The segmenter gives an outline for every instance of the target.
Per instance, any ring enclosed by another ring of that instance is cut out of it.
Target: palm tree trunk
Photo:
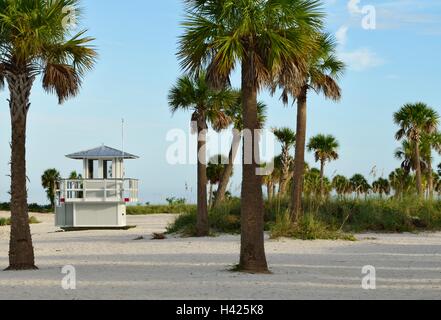
[[[271,201],[273,197],[273,184],[270,180],[267,184],[267,190],[268,196],[268,200]]]
[[[11,154],[11,226],[9,256],[9,265],[8,270],[29,270],[36,269],[33,245],[30,231],[27,199],[26,152],[26,133],[27,115],[30,105],[29,98],[34,78],[26,74],[12,75],[7,76],[10,93],[10,101],[9,101],[11,120],[12,133]]]
[[[229,182],[233,171],[234,163],[240,144],[241,138],[241,134],[238,130],[234,129],[233,132],[233,140],[232,145],[230,149],[228,163],[222,173],[222,176],[220,180],[218,190],[214,202],[214,208],[224,201]]]
[[[196,236],[201,237],[209,236],[208,208],[207,205],[207,176],[206,169],[207,165],[206,146],[207,126],[205,120],[205,115],[201,115],[198,120],[198,162],[197,166],[198,174],[198,181],[197,204],[197,213]]]
[[[265,254],[264,241],[264,208],[262,186],[262,177],[257,174],[259,159],[259,143],[256,133],[258,127],[257,90],[257,83],[253,61],[253,53],[251,49],[242,64],[242,93],[243,117],[245,136],[243,147],[243,173],[241,211],[241,249],[239,269],[247,272],[264,273],[268,272],[268,267]]]
[[[422,179],[421,165],[420,158],[420,145],[418,141],[415,143],[415,147],[416,167],[416,179],[418,195],[421,197],[423,196],[424,192],[423,190]]]
[[[428,177],[428,193],[429,199],[433,199],[434,195],[433,188],[434,190],[433,172],[432,164],[432,160],[430,156],[428,159],[428,168],[429,172]]]
[[[324,188],[324,177],[325,161],[323,160],[321,160],[320,166],[321,164],[320,171],[320,196],[323,200],[325,191]]]
[[[306,133],[307,119],[307,87],[305,86],[298,98],[297,105],[297,123],[295,160],[293,182],[293,189],[291,202],[291,218],[293,222],[297,222],[301,215],[302,207],[303,182],[304,178],[305,164]]]
[[[208,195],[209,203],[209,208],[212,208],[213,202],[213,184],[211,183],[209,183],[209,197]]]
[[[282,157],[282,172],[280,182],[280,191],[281,197],[285,195],[288,182],[289,170],[289,152],[286,147],[283,148]]]

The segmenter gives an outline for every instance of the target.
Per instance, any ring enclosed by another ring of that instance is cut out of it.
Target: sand
[[[129,223],[139,227],[128,231],[102,231],[60,232],[55,228],[52,215],[32,214],[44,223],[31,226],[39,271],[25,272],[0,272],[0,299],[193,299],[197,300],[214,299],[441,299],[441,233],[407,234],[358,234],[359,242],[323,241],[266,240],[266,249],[272,275],[256,275],[232,273],[228,271],[238,260],[240,237],[227,235],[202,239],[169,237],[165,240],[149,240],[152,232],[162,232],[175,215],[130,216]],[[362,268],[367,265],[375,266],[377,275],[377,289],[367,291],[362,288]],[[64,290],[61,285],[64,276],[60,271],[65,264],[75,266],[77,282],[75,290]],[[0,269],[7,267],[9,227],[0,227]],[[9,213],[0,213],[0,217],[6,217]],[[133,240],[141,236],[144,240]]]

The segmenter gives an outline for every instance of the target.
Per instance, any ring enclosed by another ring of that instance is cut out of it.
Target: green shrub
[[[333,199],[319,200],[315,198],[304,199],[303,208],[308,214],[298,224],[297,229],[293,229],[289,224],[288,210],[289,206],[289,198],[278,198],[265,202],[265,230],[270,230],[273,236],[286,236],[304,239],[314,238],[337,239],[345,238],[352,240],[351,236],[347,237],[347,233],[370,232],[400,232],[433,231],[441,230],[441,201],[437,200],[432,201],[409,197],[405,199]],[[214,232],[240,234],[240,199],[235,199],[226,202],[217,208],[210,210],[209,219],[211,228]],[[179,217],[175,224],[170,227],[171,232],[183,232],[191,235],[196,222],[196,209],[194,209],[183,217]]]
[[[11,225],[11,218],[0,218],[0,226],[7,226]],[[36,217],[32,216],[29,219],[29,223],[32,224],[37,224],[41,223]]]
[[[129,206],[127,208],[127,215],[139,215],[160,214],[178,214],[190,212],[196,209],[196,205],[179,204],[174,205],[161,205]]]

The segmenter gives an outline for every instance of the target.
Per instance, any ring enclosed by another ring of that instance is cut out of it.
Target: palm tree
[[[195,77],[187,76],[182,76],[172,88],[169,93],[168,99],[171,111],[173,114],[180,110],[191,110],[192,114],[191,120],[198,137],[197,148],[198,155],[197,170],[198,189],[197,196],[197,215],[196,236],[201,237],[209,236],[209,229],[207,199],[207,183],[206,166],[207,168],[206,142],[207,132],[209,123],[217,130],[224,129],[229,125],[230,121],[224,110],[234,102],[234,93],[231,89],[213,90],[208,85],[205,72],[201,72]]]
[[[210,186],[209,198],[209,202],[210,208],[213,204],[213,199],[214,195],[213,190],[213,186],[219,184],[223,175],[223,174],[226,169],[228,160],[224,155],[216,155],[210,159],[206,170],[207,174],[207,178]],[[219,191],[219,188],[216,193],[216,195]],[[231,171],[231,176],[233,173]]]
[[[301,213],[303,177],[304,173],[307,123],[307,100],[308,92],[312,89],[318,93],[323,93],[326,98],[338,101],[341,99],[341,89],[338,84],[338,80],[340,76],[344,71],[345,65],[335,56],[335,50],[336,46],[332,38],[326,34],[319,37],[319,45],[318,50],[309,55],[309,59],[307,67],[307,74],[300,86],[295,86],[290,89],[290,85],[285,86],[285,101],[287,101],[287,93],[290,92],[297,100],[297,129],[296,133],[297,139],[295,154],[295,160],[292,195],[291,212],[292,219],[296,221],[299,217]]]
[[[419,196],[423,196],[422,174],[422,170],[420,162],[421,157],[420,152],[421,139],[424,134],[431,134],[436,131],[439,123],[439,116],[437,112],[423,103],[419,102],[414,104],[405,104],[400,110],[394,114],[394,121],[400,128],[396,135],[396,139],[399,140],[406,138],[414,145],[414,153],[416,165],[416,184]]]
[[[230,179],[232,177],[234,164],[239,148],[242,137],[243,125],[242,108],[242,104],[241,93],[237,91],[237,99],[235,103],[225,110],[226,113],[233,123],[233,128],[232,132],[233,136],[233,139],[229,154],[228,161],[220,181],[217,193],[214,202],[215,207],[219,205],[224,200]],[[258,102],[257,108],[258,112],[258,118],[259,128],[263,128],[264,124],[266,120],[266,105],[262,102]]]
[[[390,185],[389,180],[383,178],[379,178],[377,181],[373,182],[372,187],[373,192],[380,195],[380,199],[381,198],[384,196],[382,195],[389,195],[391,190],[391,186]]]
[[[310,139],[307,147],[309,152],[314,152],[316,161],[320,163],[321,167],[320,168],[321,192],[324,196],[324,174],[326,162],[329,162],[333,160],[337,160],[339,157],[337,150],[339,148],[339,144],[336,138],[331,135],[324,135],[320,134]]]
[[[402,146],[395,151],[395,158],[398,160],[402,160],[401,168],[409,175],[412,170],[416,172],[417,168],[417,164],[415,155],[415,151],[414,144],[408,140],[402,140]],[[420,158],[420,167],[423,172],[427,169],[427,164],[424,159]],[[423,151],[420,146],[420,153]],[[424,150],[423,154],[427,152]]]
[[[438,131],[433,133],[423,135],[421,141],[421,147],[422,155],[421,157],[426,164],[427,162],[427,178],[429,198],[433,198],[434,180],[434,171],[432,166],[433,160],[432,149],[436,151],[441,156],[441,135]]]
[[[244,145],[241,221],[241,254],[238,270],[253,272],[269,272],[264,249],[264,208],[259,165],[259,145],[257,99],[259,90],[266,86],[272,86],[275,79],[283,75],[292,79],[300,80],[306,64],[302,54],[311,47],[316,46],[315,42],[311,41],[311,35],[322,29],[323,15],[320,11],[320,2],[315,0],[290,1],[282,0],[263,1],[251,0],[185,0],[187,13],[186,21],[184,22],[185,32],[180,41],[179,55],[183,69],[195,73],[207,66],[211,84],[216,87],[223,87],[228,81],[237,64],[241,65],[243,123],[247,136]]]
[[[401,198],[406,194],[407,194],[411,191],[414,180],[413,176],[408,174],[403,168],[399,168],[394,171],[389,175],[389,179],[391,187],[394,191],[395,195],[395,197],[400,198]]]
[[[356,193],[358,199],[362,194],[363,194],[367,195],[371,187],[366,179],[363,175],[359,174],[355,174],[350,180],[352,191]]]
[[[55,169],[47,169],[43,174],[41,178],[43,188],[47,191],[46,192],[47,196],[50,201],[51,207],[53,209],[55,209],[55,194],[57,182],[59,181],[61,177],[59,172]]]
[[[12,130],[11,153],[11,226],[9,261],[9,270],[22,270],[35,269],[34,253],[28,218],[27,190],[26,183],[26,132],[27,116],[30,105],[30,97],[34,82],[41,74],[42,84],[45,91],[57,94],[60,104],[79,93],[83,75],[93,67],[97,53],[88,45],[94,39],[84,36],[85,30],[72,36],[65,24],[65,20],[68,14],[74,15],[79,12],[69,13],[65,12],[64,8],[78,5],[79,0],[33,0],[0,0],[0,37],[1,41],[0,52],[0,84],[7,82],[10,94],[9,103]]]
[[[341,175],[338,175],[333,178],[332,185],[336,192],[340,198],[349,193],[350,193],[351,188],[349,180],[345,177]]]
[[[282,127],[284,128],[273,129],[273,132],[276,138],[282,145],[282,152],[281,157],[282,171],[280,185],[280,194],[283,195],[286,193],[286,190],[289,180],[290,169],[293,163],[293,159],[290,155],[290,149],[295,146],[296,140],[296,135],[294,131],[286,127]]]

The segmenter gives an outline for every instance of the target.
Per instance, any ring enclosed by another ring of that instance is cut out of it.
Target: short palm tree
[[[206,72],[201,72],[195,77],[185,75],[178,79],[176,84],[171,89],[168,97],[170,109],[173,114],[180,110],[190,110],[192,113],[191,119],[193,127],[196,130],[198,138],[197,147],[198,154],[197,171],[198,188],[197,197],[197,217],[196,236],[203,237],[209,235],[209,229],[207,200],[207,183],[206,166],[207,168],[206,142],[208,123],[212,125],[215,130],[220,130],[226,128],[231,121],[224,111],[234,102],[234,92],[230,89],[215,90],[211,89],[206,80]]]
[[[55,195],[57,183],[60,179],[61,177],[59,172],[55,169],[47,169],[43,174],[41,178],[42,185],[43,187],[46,191],[47,196],[50,201],[51,207],[53,209],[55,209]]]
[[[389,180],[383,178],[379,178],[377,181],[373,182],[372,187],[373,192],[380,195],[380,198],[384,197],[382,196],[385,195],[389,195],[391,191],[391,187],[389,181]]]
[[[312,138],[311,138],[307,147],[309,152],[314,152],[316,161],[320,163],[320,170],[321,186],[322,196],[324,193],[324,179],[325,167],[326,163],[335,160],[339,158],[337,151],[339,147],[339,144],[336,138],[331,135],[324,135],[320,134]]]
[[[402,161],[401,167],[408,175],[412,171],[416,172],[417,168],[417,164],[415,155],[415,151],[414,144],[406,139],[402,141],[402,146],[395,151],[395,158]],[[422,156],[420,159],[420,167],[422,171],[426,171],[427,167],[427,163],[424,160]],[[427,150],[421,150],[420,146],[420,153],[426,154]]]
[[[352,190],[356,195],[358,199],[363,193],[366,197],[371,187],[366,179],[363,175],[359,174],[355,174],[350,180]]]
[[[344,63],[337,58],[335,53],[336,47],[334,40],[328,35],[324,34],[318,37],[319,48],[309,54],[306,76],[302,84],[293,86],[289,83],[282,84],[284,91],[284,98],[286,102],[290,92],[297,100],[297,129],[296,133],[297,139],[295,154],[295,164],[294,169],[291,211],[292,220],[297,220],[301,213],[303,177],[305,162],[305,155],[307,127],[307,100],[308,94],[312,89],[317,93],[323,93],[324,97],[338,102],[341,98],[341,89],[338,83],[339,78],[344,71],[345,67]]]
[[[27,116],[30,106],[30,97],[33,85],[40,75],[44,90],[57,95],[60,104],[79,93],[83,75],[93,67],[97,53],[88,45],[93,39],[88,37],[84,37],[85,31],[72,35],[65,23],[69,13],[78,15],[79,11],[72,13],[66,12],[64,8],[78,5],[79,0],[0,0],[0,84],[7,82],[10,94],[9,103],[12,130],[11,151],[11,227],[9,261],[9,270],[35,269],[33,245],[28,220],[27,189],[26,184],[26,132]]]
[[[207,178],[210,186],[209,190],[209,202],[210,208],[213,204],[213,200],[214,196],[213,187],[214,186],[219,184],[222,178],[224,172],[227,166],[228,158],[223,155],[217,155],[210,158],[206,171],[207,171]],[[216,193],[216,195],[219,191],[219,188]],[[233,173],[231,171],[231,176]]]
[[[396,139],[399,140],[406,138],[414,145],[414,153],[416,165],[416,185],[419,195],[423,197],[422,170],[420,162],[421,158],[420,149],[422,136],[426,134],[431,134],[436,131],[439,123],[439,115],[436,111],[429,107],[424,103],[419,102],[414,104],[405,104],[400,110],[394,114],[394,121],[400,128],[396,135]]]
[[[281,162],[282,168],[282,172],[280,184],[280,194],[285,196],[287,186],[289,181],[290,169],[293,163],[293,159],[290,153],[291,148],[295,146],[296,140],[296,135],[294,131],[287,127],[278,128],[272,130],[277,140],[281,143],[282,147]]]
[[[432,150],[436,151],[441,156],[441,135],[438,131],[433,133],[423,135],[421,141],[421,150],[422,154],[421,157],[424,162],[427,163],[427,180],[429,197],[432,198],[433,196],[434,182],[434,178],[433,159]]]
[[[306,63],[303,54],[310,47],[315,47],[316,43],[311,41],[311,35],[319,32],[323,25],[323,15],[320,9],[321,2],[314,0],[289,1],[283,0],[260,1],[254,0],[185,0],[187,7],[187,15],[184,23],[185,31],[180,40],[179,55],[183,69],[197,74],[201,68],[208,67],[209,78],[212,85],[221,87],[228,83],[231,75],[238,63],[241,67],[243,120],[244,129],[250,133],[244,149],[250,151],[249,157],[244,157],[243,165],[241,223],[241,254],[238,270],[254,272],[268,272],[264,246],[264,209],[262,187],[262,178],[259,174],[259,138],[255,131],[259,128],[257,105],[258,92],[262,87],[272,85],[275,79],[283,75],[299,82],[306,68]]]
[[[337,194],[340,198],[345,196],[346,194],[350,193],[351,188],[349,180],[345,177],[341,175],[338,175],[334,177],[332,181],[332,185]]]
[[[215,207],[219,205],[224,200],[225,196],[233,171],[235,161],[239,148],[242,137],[243,127],[242,104],[241,94],[239,90],[237,93],[237,99],[235,103],[225,110],[225,111],[228,116],[232,121],[233,127],[232,131],[233,139],[229,154],[228,161],[225,170],[221,179],[219,185],[214,202]],[[267,106],[262,102],[258,102],[257,108],[258,112],[258,118],[259,128],[263,128],[264,124],[266,120],[266,112]]]
[[[389,175],[389,180],[391,188],[394,190],[394,196],[397,198],[402,198],[405,196],[404,195],[408,194],[412,191],[412,183],[414,183],[414,177],[407,172],[402,168],[398,168]],[[414,191],[416,187],[413,187]]]

